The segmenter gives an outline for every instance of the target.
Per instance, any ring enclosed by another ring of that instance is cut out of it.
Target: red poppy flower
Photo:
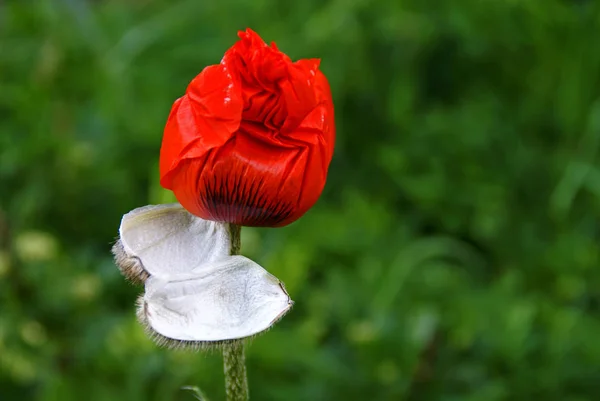
[[[206,67],[189,85],[184,96],[175,101],[165,128],[160,157],[160,181],[162,186],[173,191],[179,201],[189,212],[204,219],[250,226],[284,226],[298,219],[317,201],[323,189],[333,152],[335,138],[334,113],[330,90],[326,77],[319,69],[319,59],[305,59],[293,62],[273,44],[269,46],[251,29],[238,33],[241,39],[226,52],[220,64]]]

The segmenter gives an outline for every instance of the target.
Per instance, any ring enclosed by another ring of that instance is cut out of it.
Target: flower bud
[[[319,59],[305,59],[293,62],[273,44],[269,46],[254,32],[249,29],[239,34],[240,40],[226,52],[220,64],[207,67],[189,84],[185,94],[174,103],[164,131],[160,157],[160,181],[162,186],[173,191],[179,202],[191,213],[204,219],[246,226],[284,226],[296,220],[314,205],[323,190],[334,148],[335,136],[334,111],[331,93],[327,79],[319,69]]]

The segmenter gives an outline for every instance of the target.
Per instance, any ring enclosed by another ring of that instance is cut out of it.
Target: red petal
[[[289,80],[284,81],[281,85],[281,93],[284,98],[287,111],[287,118],[285,123],[281,129],[284,132],[295,129],[307,115],[317,104],[314,84],[320,61],[319,59],[309,59],[305,60],[301,60],[293,64],[288,67]]]
[[[242,40],[238,42],[237,41],[236,45],[240,44],[244,46],[253,47],[258,47],[267,46],[266,43],[256,32],[249,28],[244,31],[238,31],[238,37]]]
[[[237,77],[223,65],[214,65],[206,68],[191,82],[184,96],[176,101],[166,124],[160,156],[160,167],[161,185],[171,190],[171,173],[183,159],[200,157],[213,148],[223,145],[239,127],[243,105],[241,86]]]
[[[299,218],[315,204],[324,187],[334,147],[326,140],[335,136],[335,127],[329,125],[334,120],[327,115],[329,105],[323,102],[305,118],[296,130],[284,136],[274,136],[256,124],[242,123],[241,129],[221,148],[213,149],[203,157],[183,162],[174,177],[173,190],[180,203],[192,213],[205,219],[230,222],[247,226],[265,226],[274,227],[287,225]]]
[[[237,34],[241,39],[232,46],[225,54],[222,60],[223,64],[239,72],[244,83],[252,86],[256,85],[274,90],[278,87],[276,85],[279,80],[286,79],[288,74],[287,70],[291,62],[288,56],[278,50],[273,44],[269,47],[258,34],[250,29],[245,31],[241,31]]]
[[[308,157],[304,146],[279,146],[259,140],[255,135],[246,135],[240,132],[220,149],[213,149],[203,158],[188,160],[182,163],[173,181],[174,193],[181,204],[192,213],[208,220],[224,221],[247,226],[278,226],[288,224],[302,215],[298,209],[298,196],[301,190]]]
[[[320,71],[317,71],[315,82],[315,88],[317,101],[321,104],[324,109],[323,113],[324,123],[322,132],[323,140],[327,147],[327,152],[330,158],[333,156],[336,132],[335,129],[334,106],[330,88],[328,81],[324,74]]]

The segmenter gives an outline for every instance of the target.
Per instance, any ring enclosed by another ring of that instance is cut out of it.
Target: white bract
[[[208,265],[204,265],[190,273],[172,277],[169,282],[152,276],[145,282],[144,309],[146,322],[159,334],[169,338],[187,341],[220,341],[247,337],[268,329],[284,313],[291,307],[290,299],[281,286],[279,280],[251,260],[242,256],[232,256]]]
[[[227,224],[203,220],[190,214],[178,204],[144,206],[134,210],[124,216],[119,230],[120,239],[114,248],[117,263],[125,274],[144,273],[145,293],[140,300],[139,318],[161,340],[176,340],[180,342],[217,342],[248,337],[259,333],[269,328],[290,309],[293,303],[279,280],[247,257],[230,255],[231,237]],[[135,262],[135,270],[130,266]]]
[[[231,241],[227,225],[222,223],[204,220],[194,216],[188,212],[179,204],[145,206],[134,210],[123,216],[119,231],[121,243],[126,254],[130,256],[139,258],[145,271],[152,276],[167,278],[174,274],[188,272],[204,263],[209,263],[223,258],[229,255]]]

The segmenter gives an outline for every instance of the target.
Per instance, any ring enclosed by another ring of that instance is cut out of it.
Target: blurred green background
[[[253,400],[440,400],[444,401],[547,400],[575,401],[600,400],[600,1],[539,0],[371,0],[295,1],[261,0],[177,1],[169,0],[0,0],[0,401],[137,401],[194,400],[181,386],[198,384],[212,401],[224,399],[221,356],[156,349],[135,320],[134,301],[143,289],[126,283],[112,263],[110,251],[122,215],[137,206],[173,200],[158,184],[157,162],[163,127],[172,103],[205,65],[217,63],[240,29],[250,27],[294,58],[320,57],[335,98],[338,138],[327,187],[319,203],[301,220],[283,229],[244,229],[243,251],[284,281],[297,306],[274,329],[252,342],[247,360]]]

